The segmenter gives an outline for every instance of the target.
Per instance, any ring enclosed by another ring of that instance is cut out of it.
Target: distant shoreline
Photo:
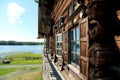
[[[43,42],[24,42],[12,41],[0,41],[0,45],[43,45],[45,43]]]
[[[7,45],[12,46],[18,46],[16,45],[20,46],[24,46],[25,45],[25,46],[29,45],[27,46],[34,45],[42,45],[44,44],[0,44],[0,46],[9,46]]]

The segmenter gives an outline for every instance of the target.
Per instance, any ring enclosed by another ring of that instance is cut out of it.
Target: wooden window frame
[[[72,51],[72,42],[76,42],[74,43],[79,42],[79,51],[80,49],[80,35],[79,36],[79,40],[76,39],[72,41],[72,34],[71,36],[71,42],[70,40],[71,44],[71,55],[70,59],[71,61],[71,65],[72,65],[77,68],[80,68],[80,62],[79,64],[80,56],[80,50],[78,53],[77,51],[73,52]],[[72,61],[72,53],[75,55],[75,54],[79,54],[78,64],[77,64],[73,62]],[[77,26],[73,28],[69,31],[72,32],[72,30],[74,30],[78,28],[79,30],[79,34],[80,34],[80,30],[79,26]],[[76,36],[78,35],[74,35]],[[75,38],[76,38],[77,37],[75,37]]]
[[[62,33],[58,34],[56,36],[56,56],[60,58],[62,57]],[[58,54],[57,50],[61,50],[61,54],[60,55]],[[59,42],[58,40],[58,36],[61,36],[61,40]],[[61,49],[60,47],[59,49],[57,44],[61,44]]]

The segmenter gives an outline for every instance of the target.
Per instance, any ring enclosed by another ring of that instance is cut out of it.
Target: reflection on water
[[[0,57],[3,57],[9,53],[16,52],[32,52],[36,54],[38,53],[42,53],[43,51],[44,46],[42,45],[0,45]]]

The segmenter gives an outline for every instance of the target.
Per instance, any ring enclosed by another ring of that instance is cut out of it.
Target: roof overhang
[[[40,37],[41,38],[45,36],[46,35],[50,35],[51,33],[52,28],[53,24],[53,20],[51,16],[52,10],[53,10],[53,6],[56,0],[39,0],[39,4],[38,13],[38,39]]]

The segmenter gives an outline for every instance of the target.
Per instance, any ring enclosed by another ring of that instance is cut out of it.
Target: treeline
[[[0,45],[43,45],[45,43],[41,42],[24,42],[12,41],[0,41]]]

